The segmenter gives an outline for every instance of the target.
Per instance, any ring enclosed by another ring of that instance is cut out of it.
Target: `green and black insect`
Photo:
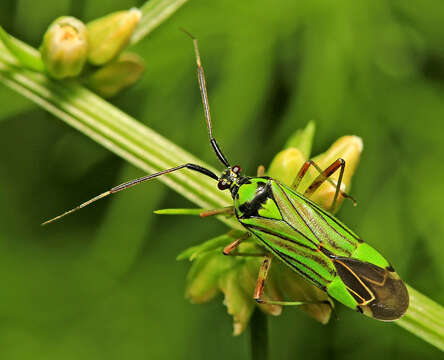
[[[189,163],[168,169],[121,184],[62,214],[42,224],[45,225],[86,206],[95,201],[143,182],[183,169],[187,169],[198,172],[215,180],[220,191],[230,191],[234,204],[231,208],[240,224],[246,229],[248,236],[252,236],[266,251],[259,274],[253,298],[258,302],[285,305],[296,305],[300,302],[262,300],[262,296],[267,275],[273,257],[277,258],[310,282],[324,291],[330,296],[347,306],[375,319],[386,321],[396,320],[406,312],[409,304],[409,296],[405,285],[387,260],[339,220],[310,200],[310,196],[326,181],[330,182],[336,189],[332,205],[333,209],[339,194],[344,197],[351,197],[340,189],[346,161],[338,159],[323,171],[312,161],[307,161],[301,168],[291,188],[272,178],[260,174],[256,177],[243,176],[239,165],[231,166],[218,144],[213,135],[204,72],[200,58],[197,40],[193,38],[196,57],[198,78],[210,143],[217,157],[226,168],[220,176],[201,166]],[[302,195],[296,189],[311,165],[318,170],[319,175]],[[234,241],[223,250],[226,255],[231,253],[247,236]],[[336,185],[329,177],[338,170],[340,171]]]

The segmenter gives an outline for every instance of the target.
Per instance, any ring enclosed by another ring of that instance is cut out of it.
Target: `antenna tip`
[[[182,27],[178,28],[187,35],[193,40],[197,40],[196,39],[189,31]]]
[[[47,220],[40,224],[41,226],[45,226],[59,219],[65,215],[65,214],[61,215],[60,215],[54,218]]]

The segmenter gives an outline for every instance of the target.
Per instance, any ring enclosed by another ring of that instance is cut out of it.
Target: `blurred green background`
[[[206,161],[218,165],[209,147],[203,121],[191,42],[177,29],[184,26],[199,38],[217,137],[228,157],[253,175],[258,164],[267,165],[291,132],[313,119],[318,124],[313,153],[322,151],[339,136],[352,133],[362,137],[365,145],[362,161],[353,181],[353,195],[359,202],[357,209],[346,203],[338,216],[390,259],[401,276],[411,285],[439,303],[444,303],[444,224],[442,210],[444,195],[444,3],[429,0],[305,1],[282,0],[249,2],[192,0],[134,48],[148,63],[143,80],[111,101],[118,107]],[[174,260],[180,250],[226,231],[226,227],[214,219],[153,216],[153,209],[194,206],[158,182],[130,190],[65,219],[60,223],[41,229],[40,222],[120,182],[141,175],[141,172],[2,85],[0,95],[0,359],[243,359],[249,356],[248,334],[232,337],[232,325],[221,298],[204,305],[191,305],[183,296],[188,263]],[[339,305],[336,318],[323,327],[295,308],[287,308],[281,317],[270,319],[271,353],[273,359],[442,359],[442,353],[396,325],[374,321]],[[29,0],[1,0],[0,23],[11,34],[37,47],[48,24],[57,16],[69,14],[87,21],[113,11],[141,5],[143,1]]]

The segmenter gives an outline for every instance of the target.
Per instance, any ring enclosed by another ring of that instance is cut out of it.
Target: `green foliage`
[[[41,58],[40,54],[36,54],[36,52],[31,48],[20,41],[11,37],[10,35],[6,33],[4,29],[0,26],[0,38],[4,47],[11,53],[23,67],[32,70],[39,72],[44,72],[45,67]]]
[[[188,150],[216,164],[206,141],[191,44],[176,28],[185,27],[199,37],[208,83],[216,134],[229,158],[253,174],[258,163],[267,164],[293,130],[315,118],[318,130],[314,154],[343,133],[355,133],[364,139],[366,150],[354,182],[353,194],[359,201],[360,207],[344,206],[339,216],[386,256],[406,281],[440,303],[444,302],[443,224],[442,217],[442,140],[443,92],[442,63],[444,6],[435,1],[349,1],[273,2],[258,1],[253,5],[232,0],[213,2],[195,0],[185,5],[178,13],[134,48],[149,64],[143,81],[114,100],[116,105]],[[115,184],[142,174],[46,113],[19,99],[17,94],[1,89],[0,135],[1,139],[0,207],[0,274],[3,286],[0,308],[1,357],[6,359],[189,358],[246,358],[246,341],[230,337],[230,320],[219,304],[195,308],[183,299],[185,264],[174,261],[180,251],[226,229],[216,221],[187,217],[152,217],[153,208],[191,206],[188,202],[155,182],[129,191],[48,228],[39,228],[40,221]],[[384,358],[437,359],[441,352],[396,326],[375,321],[338,307],[339,319],[323,328],[294,309],[285,309],[285,316],[271,320],[272,358],[318,358],[365,359]],[[73,15],[87,21],[112,11],[136,6],[135,1],[19,1],[13,6],[7,1],[0,4],[0,14],[5,30],[37,47],[48,24],[59,15]]]
[[[315,131],[315,122],[310,121],[305,128],[297,130],[294,133],[288,140],[284,148],[296,148],[300,150],[305,159],[309,159],[311,154],[311,150],[313,143],[313,139]]]

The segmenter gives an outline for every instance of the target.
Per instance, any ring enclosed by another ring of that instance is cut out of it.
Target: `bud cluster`
[[[119,11],[94,20],[86,24],[71,16],[63,16],[52,22],[44,35],[40,50],[45,69],[48,75],[56,79],[79,77],[88,87],[102,96],[107,97],[114,96],[120,91],[136,82],[144,72],[144,64],[141,58],[134,54],[121,52],[126,48],[135,29],[141,18],[141,12],[137,9],[131,9],[126,11]]]

